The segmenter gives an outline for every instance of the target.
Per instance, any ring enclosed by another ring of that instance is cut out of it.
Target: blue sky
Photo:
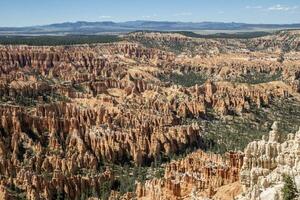
[[[206,1],[202,0],[104,0],[12,0],[0,0],[0,26],[25,26],[64,22],[68,21],[72,22],[79,21],[127,21],[131,20],[180,21],[188,21],[195,22],[208,21],[231,22],[262,23],[300,23],[300,0],[287,0],[283,1],[273,0],[210,0]]]

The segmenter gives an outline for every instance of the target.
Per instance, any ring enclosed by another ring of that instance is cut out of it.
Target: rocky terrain
[[[252,142],[246,149],[245,154],[241,153],[248,143],[258,139],[267,134],[273,121],[279,121],[272,133],[274,136],[278,132],[292,140],[293,136],[287,134],[297,131],[300,123],[300,74],[299,31],[282,31],[270,36],[251,39],[210,39],[192,38],[178,34],[137,32],[123,36],[123,41],[114,43],[64,46],[44,46],[4,45],[0,47],[0,193],[1,199],[84,199],[92,198],[107,199],[185,199],[203,197],[219,199],[232,199],[242,192],[242,183],[249,192],[244,194],[246,199],[253,196],[251,191],[262,186],[255,178],[247,176],[251,171],[257,177],[262,176],[262,164],[252,164],[251,159],[264,158],[265,151],[261,150],[251,158],[251,151],[257,151]],[[270,159],[274,162],[277,154],[272,155]]]
[[[163,179],[154,179],[147,181],[144,185],[138,184],[136,191],[138,199],[188,199],[200,197],[209,197],[218,196],[217,189],[230,185],[231,186],[230,190],[226,194],[222,194],[223,197],[228,199],[233,198],[241,192],[241,188],[238,182],[240,179],[239,175],[241,167],[243,163],[243,154],[230,152],[226,154],[224,159],[220,155],[212,154],[207,154],[201,151],[197,151],[188,155],[183,159],[168,164],[165,168],[165,173]]]
[[[243,185],[246,192],[238,199],[258,199],[256,198],[265,199],[282,199],[282,191],[280,190],[284,184],[284,175],[289,175],[294,178],[296,186],[299,190],[300,187],[299,182],[299,149],[300,129],[295,134],[289,133],[286,139],[282,139],[283,137],[278,130],[276,121],[273,125],[268,138],[264,137],[259,141],[252,142],[246,147],[245,152],[244,163],[241,170],[241,182]]]
[[[299,182],[299,139],[300,129],[295,134],[291,133],[284,137],[278,129],[278,123],[274,122],[268,136],[264,135],[262,139],[249,143],[243,152],[232,152],[226,153],[224,159],[220,155],[212,154],[208,154],[201,151],[195,152],[190,154],[184,158],[170,163],[166,167],[164,177],[160,179],[154,179],[147,181],[142,185],[139,182],[136,192],[138,199],[214,199],[218,200],[223,199],[256,200],[256,199],[267,200],[276,200],[283,199],[282,189],[284,185],[284,176],[289,175],[295,180],[295,186],[299,192],[300,187]]]

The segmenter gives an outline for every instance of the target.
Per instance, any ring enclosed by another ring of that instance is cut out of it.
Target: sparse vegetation
[[[140,43],[146,47],[149,48],[156,48],[164,50],[168,50],[173,52],[177,54],[179,54],[183,52],[186,47],[187,44],[185,44],[179,41],[176,42],[162,41],[159,42],[155,40],[150,40],[138,39],[139,38],[133,40],[136,41]],[[131,40],[130,38],[129,40]]]
[[[196,85],[196,84],[201,85],[207,80],[207,77],[205,75],[197,73],[191,72],[190,73],[186,73],[180,74],[176,73],[172,73],[168,75],[166,75],[160,76],[160,80],[164,82],[170,82],[173,84],[181,85],[185,87],[190,87]]]
[[[112,186],[113,185],[112,181],[105,181],[101,186],[99,189],[99,198],[102,200],[102,199],[105,200],[109,198],[111,192]]]
[[[270,73],[256,72],[254,71],[243,75],[235,80],[235,82],[243,83],[256,84],[265,83],[273,81],[277,81],[281,80],[282,76],[282,71],[278,71],[274,73]]]
[[[7,188],[10,193],[11,193],[14,199],[21,200],[26,200],[26,192],[23,190],[22,190],[14,184],[11,185]]]
[[[106,180],[97,191],[87,191],[83,196],[84,198],[89,197],[97,197],[101,199],[108,199],[112,191],[117,191],[120,195],[124,195],[126,193],[130,192],[134,192],[136,188],[136,181],[143,183],[147,180],[151,179],[155,177],[158,178],[162,178],[164,174],[164,170],[161,166],[153,167],[138,167],[131,164],[118,165],[110,163],[105,163],[98,172],[101,173],[104,169],[108,167],[114,175],[115,179],[113,180]],[[79,174],[84,175],[90,174],[89,172],[81,169]]]
[[[254,32],[246,32],[228,33],[224,33],[206,34],[207,35],[202,34],[198,34],[194,32],[184,31],[179,31],[181,32],[176,32],[189,37],[199,38],[212,39],[220,39],[218,38],[225,39],[248,39],[260,37],[266,36],[271,34],[273,33],[260,31]]]
[[[266,107],[258,108],[253,105],[250,113],[246,113],[242,116],[228,116],[224,118],[219,118],[211,109],[210,113],[214,118],[207,120],[187,119],[187,123],[197,122],[203,128],[205,149],[217,153],[223,153],[232,150],[243,150],[249,142],[259,139],[270,131],[270,127],[274,121],[279,121],[279,131],[285,136],[289,133],[297,132],[300,121],[300,103],[293,99],[284,99],[282,100],[276,99],[270,107]]]
[[[292,177],[288,175],[284,175],[283,178],[284,179],[284,183],[285,183],[283,188],[282,189],[283,196],[283,200],[293,200],[297,198],[298,196],[298,192],[294,181]]]
[[[117,183],[118,188],[113,188],[121,194],[124,194],[128,192],[134,192],[135,190],[136,185],[136,181],[143,183],[147,180],[151,179],[155,177],[161,177],[160,174],[161,176],[164,172],[164,168],[159,168],[143,167],[139,167],[127,165],[119,166],[121,165],[112,165],[111,167],[116,177],[118,184]]]

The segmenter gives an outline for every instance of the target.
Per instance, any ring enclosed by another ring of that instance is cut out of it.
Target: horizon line
[[[136,22],[156,22],[175,23],[195,23],[193,24],[202,23],[215,23],[234,24],[238,24],[257,25],[291,25],[300,24],[300,22],[290,23],[256,23],[240,22],[230,21],[232,22],[220,21],[183,21],[155,20],[143,20],[137,19],[135,20],[117,21],[118,20],[112,21],[114,20],[96,21],[86,21],[82,20],[72,21],[56,22],[45,24],[28,25],[20,26],[0,26],[0,28],[22,28],[31,27],[46,26],[58,24],[65,24],[67,23],[74,24],[82,22],[83,23],[102,23],[107,22],[114,23],[119,24],[117,23]]]

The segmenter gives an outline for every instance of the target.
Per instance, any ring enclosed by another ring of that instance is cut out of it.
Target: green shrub
[[[296,198],[298,195],[297,189],[294,181],[291,176],[287,175],[284,175],[284,181],[285,183],[283,188],[282,189],[283,196],[283,200],[291,200],[296,199]]]

